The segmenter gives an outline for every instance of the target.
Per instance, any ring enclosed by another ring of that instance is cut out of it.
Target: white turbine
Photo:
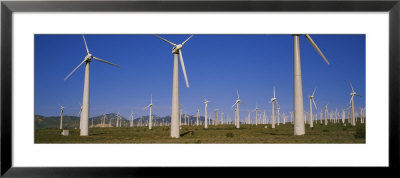
[[[60,127],[61,131],[63,127],[62,123],[63,125],[63,112],[64,108],[61,104],[60,107],[61,107],[60,118]]]
[[[309,122],[311,129],[313,126],[313,116],[312,107],[312,103],[314,104],[316,111],[317,109],[317,107],[315,103],[314,96],[316,89],[317,88],[315,88],[311,96],[309,96],[310,108],[309,118]]]
[[[241,102],[238,91],[237,89],[237,97],[238,97],[232,107],[233,108],[236,104],[236,108],[235,112],[236,116],[236,120],[234,121],[236,121],[235,125],[236,123],[236,128],[240,128],[240,122],[239,107],[239,103]]]
[[[148,124],[150,131],[152,128],[152,124],[153,126],[152,121],[152,105],[153,107],[152,100],[152,94],[151,97],[151,101],[149,105],[144,108],[145,109],[149,108],[149,126]]]
[[[80,118],[80,136],[88,136],[89,134],[88,124],[89,120],[89,81],[90,63],[92,59],[112,65],[119,67],[121,67],[120,66],[104,60],[93,56],[89,51],[84,35],[82,35],[84,42],[86,48],[87,54],[82,62],[69,74],[63,79],[66,80],[83,64],[86,63],[85,70],[84,88],[83,97],[83,101],[82,110]]]
[[[208,121],[207,116],[208,118],[207,107],[209,102],[212,102],[210,101],[209,101],[205,99],[204,98],[205,110],[205,116],[204,114],[205,120],[204,118],[205,122],[204,120],[204,125],[207,130],[208,127]]]
[[[106,115],[104,112],[103,117],[102,126],[104,129],[105,125]]]
[[[328,107],[327,109],[328,103],[327,106],[326,104],[324,108],[325,112],[324,119],[325,120],[324,124],[327,125],[328,124],[327,117],[328,111]]]
[[[293,35],[294,39],[294,121],[294,135],[305,135],[304,114],[303,100],[302,83],[301,70],[300,55],[299,34],[295,34]],[[325,61],[328,65],[330,63],[329,62],[323,54],[316,44],[308,34],[304,34],[307,39],[315,49]]]
[[[256,108],[254,109],[255,113],[255,124],[257,127],[258,123],[258,119],[257,121],[258,117],[257,119],[258,115],[259,114],[257,114],[259,109],[257,104],[256,103]]]
[[[218,109],[215,109],[215,118],[214,125],[217,126],[218,124]]]
[[[270,99],[270,101],[272,104],[272,113],[271,120],[272,128],[275,128],[275,111],[274,106],[275,108],[275,101],[277,104],[279,109],[279,103],[278,105],[277,99],[275,95],[275,86],[273,89],[273,98]]]
[[[350,94],[351,98],[350,100],[351,108],[351,125],[354,126],[356,125],[355,117],[354,106],[354,95],[358,96],[362,97],[361,96],[357,94],[354,90],[350,81],[349,81],[352,91]]]
[[[167,40],[157,35],[154,35],[158,38],[168,43],[173,46],[172,51],[173,55],[174,53],[173,82],[172,102],[171,121],[171,137],[176,138],[180,138],[179,127],[179,90],[178,69],[178,55],[179,55],[181,66],[186,83],[186,86],[189,87],[189,85],[186,73],[184,62],[182,55],[182,50],[181,50],[184,45],[189,39],[193,37],[193,35],[192,35],[185,40],[185,41],[178,45]]]
[[[197,109],[196,118],[196,125],[199,126],[199,109]]]
[[[135,112],[131,111],[130,120],[130,127],[133,127],[133,117],[134,113]]]

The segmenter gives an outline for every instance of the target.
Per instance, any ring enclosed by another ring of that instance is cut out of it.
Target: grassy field
[[[365,143],[365,124],[358,124],[355,127],[351,126],[346,127],[341,124],[328,124],[327,126],[316,124],[311,128],[306,124],[306,135],[302,136],[293,136],[293,125],[289,123],[285,124],[281,124],[274,129],[268,123],[268,128],[264,128],[266,125],[246,125],[242,124],[240,129],[236,129],[234,125],[227,125],[211,126],[207,129],[204,129],[204,126],[182,126],[180,139],[174,139],[170,137],[170,128],[166,126],[162,127],[153,127],[152,131],[146,127],[94,128],[90,128],[89,131],[90,136],[79,136],[79,130],[75,129],[69,129],[69,136],[60,136],[60,129],[35,129],[35,143]]]

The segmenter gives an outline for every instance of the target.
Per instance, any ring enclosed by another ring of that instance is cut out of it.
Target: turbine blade
[[[317,107],[314,99],[312,99],[316,110],[317,110]]]
[[[236,101],[233,106],[232,104],[232,109],[237,103]]]
[[[305,34],[305,36],[307,39],[315,49],[325,61],[327,64],[330,64],[328,60],[326,58],[322,52],[318,47],[316,44],[308,34]]]
[[[151,96],[151,105],[152,103],[152,94]]]
[[[238,94],[238,90],[237,88],[237,93],[238,99],[240,99],[239,92]]]
[[[64,78],[64,80],[68,79],[83,63],[87,60],[83,60],[73,71]]]
[[[185,67],[184,62],[182,55],[182,50],[179,50],[180,60],[181,66],[184,76],[187,88],[189,88],[189,84],[188,81]]]
[[[146,109],[150,106],[147,106],[143,109]]]
[[[354,95],[352,95],[350,100],[349,104],[351,104],[351,102],[353,99]]]
[[[352,86],[352,83],[349,81],[352,91],[353,93],[354,91],[354,90]]]
[[[315,88],[312,94],[312,96],[314,96],[316,89],[317,88]]]
[[[277,104],[277,108],[280,108],[279,104],[277,100],[275,100],[276,104]]]
[[[157,35],[153,35],[160,39],[172,45],[172,46],[176,46],[176,44],[169,41],[164,38],[161,37]]]
[[[192,35],[189,37],[183,42],[182,43],[181,45],[183,46],[186,42],[194,36],[195,35]]]
[[[275,87],[273,87],[273,95],[275,99]]]
[[[85,45],[87,53],[89,53],[89,50],[85,39],[84,35],[82,35]]]
[[[355,94],[356,96],[363,97],[361,95]]]
[[[113,65],[120,68],[122,67],[116,64],[114,64],[105,60],[95,57],[92,57],[97,60],[108,64]]]

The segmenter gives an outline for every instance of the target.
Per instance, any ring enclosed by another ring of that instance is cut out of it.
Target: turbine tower
[[[145,109],[149,108],[149,128],[151,131],[152,127],[152,105],[153,107],[152,100],[152,94],[151,97],[151,103],[147,106],[143,109]]]
[[[217,126],[218,124],[218,109],[216,109],[215,112],[215,118],[214,125]]]
[[[63,112],[64,108],[61,104],[60,107],[61,107],[60,118],[60,128],[62,131],[63,125],[62,127],[63,121]]]
[[[327,117],[328,111],[328,107],[327,109],[328,103],[326,106],[325,104],[324,111],[325,109],[325,113],[324,117],[325,123],[323,124],[327,125],[328,124]]]
[[[257,121],[258,114],[257,114],[259,109],[257,104],[256,103],[256,107],[254,111],[255,111],[255,124],[257,127],[258,123],[258,119]]]
[[[280,123],[280,107],[278,102],[277,101],[276,99],[277,109],[277,123],[278,127]]]
[[[130,127],[133,127],[133,117],[134,113],[135,112],[131,111],[130,122]]]
[[[205,110],[205,119],[204,123],[206,130],[208,127],[208,118],[207,120],[208,115],[207,110],[207,106],[210,101],[209,101],[205,99],[204,98]]]
[[[294,41],[294,121],[294,135],[304,135],[305,133],[304,117],[303,112],[304,112],[303,101],[302,83],[301,70],[300,55],[299,34],[295,34],[293,35]],[[307,39],[320,55],[325,61],[328,65],[330,63],[329,62],[323,54],[316,44],[308,34],[304,34]]]
[[[240,121],[239,108],[239,104],[241,100],[240,99],[239,94],[237,89],[237,97],[238,97],[236,101],[233,105],[232,108],[236,105],[236,111],[235,109],[236,119],[236,128],[240,128]]]
[[[196,118],[196,125],[199,126],[199,109],[197,109]]]
[[[105,126],[106,115],[104,112],[103,117],[102,127],[104,128]]]
[[[273,99],[272,97],[270,101],[272,104],[272,113],[271,120],[272,128],[275,128],[275,111],[274,106],[276,101],[277,103],[277,99],[275,95],[275,86],[273,89]]]
[[[345,126],[346,126],[345,121],[345,109],[342,109],[342,122],[344,125]]]
[[[349,81],[352,91],[350,94],[351,98],[350,100],[351,108],[351,122],[352,126],[355,126],[356,124],[355,118],[354,105],[354,95],[358,96],[362,97],[361,96],[357,94],[354,90],[350,81]]]
[[[182,55],[182,50],[181,50],[184,45],[189,39],[193,37],[193,34],[180,44],[176,44],[169,41],[157,35],[154,35],[158,38],[168,43],[173,46],[172,50],[173,56],[174,54],[173,75],[173,80],[172,99],[171,120],[171,137],[175,138],[179,138],[180,137],[179,130],[179,90],[178,69],[178,55],[179,55],[181,66],[186,83],[187,88],[189,88],[189,85],[186,73],[184,62]]]
[[[84,58],[82,62],[69,74],[63,79],[66,80],[83,64],[86,63],[85,66],[85,75],[84,84],[83,99],[82,110],[80,118],[80,136],[88,136],[89,134],[89,122],[89,82],[90,62],[94,59],[98,61],[102,62],[119,67],[121,67],[120,66],[104,60],[93,56],[89,51],[84,35],[82,35],[86,49],[87,54]]]
[[[311,96],[309,96],[310,112],[309,114],[310,120],[309,119],[311,129],[313,126],[313,116],[312,107],[312,103],[314,104],[316,111],[317,109],[317,107],[315,103],[314,96],[316,89],[317,88],[315,88]]]

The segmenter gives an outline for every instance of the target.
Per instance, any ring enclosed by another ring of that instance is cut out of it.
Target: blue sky
[[[180,102],[184,107],[184,113],[195,114],[197,109],[204,115],[204,97],[212,101],[208,106],[208,110],[214,118],[214,110],[218,108],[227,116],[234,118],[232,106],[236,98],[236,89],[239,90],[241,100],[246,104],[240,104],[240,116],[243,120],[257,104],[260,109],[266,109],[268,117],[271,113],[271,105],[269,101],[273,94],[273,87],[276,86],[276,95],[282,111],[288,114],[293,108],[293,37],[288,35],[196,35],[186,43],[182,50],[190,88],[186,88],[181,68],[179,68]],[[153,113],[162,116],[170,115],[171,109],[173,56],[171,52],[172,46],[151,35],[85,35],[90,52],[97,57],[122,66],[118,68],[98,61],[93,60],[90,66],[90,117],[112,112],[119,112],[125,117],[129,117],[131,111],[135,111],[135,118],[144,115],[148,115],[148,111],[142,109],[150,103],[150,95],[153,95]],[[300,36],[300,50],[302,70],[304,105],[305,111],[309,110],[308,98],[316,86],[315,100],[319,111],[327,103],[329,111],[349,107],[350,93],[349,79],[351,81],[356,92],[363,97],[355,97],[355,106],[358,112],[360,107],[365,107],[365,35],[310,35],[325,55],[331,64],[327,65],[304,36]],[[84,67],[79,68],[68,80],[64,81],[65,77],[85,58],[86,52],[83,40],[81,35],[35,35],[35,114],[50,116],[58,115],[60,111],[59,104],[65,106],[64,115],[77,115],[82,101],[84,73]],[[159,35],[179,45],[187,38],[189,35]]]

